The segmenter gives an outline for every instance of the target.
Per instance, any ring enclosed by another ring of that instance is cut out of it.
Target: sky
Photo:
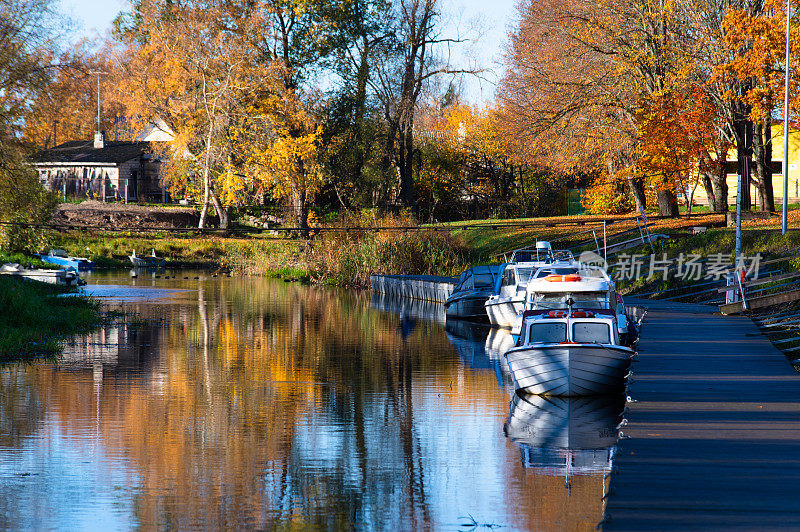
[[[464,64],[469,62],[469,57],[475,57],[482,68],[487,69],[484,81],[470,77],[462,82],[465,97],[474,103],[482,103],[492,99],[494,95],[494,87],[500,72],[498,61],[509,29],[515,19],[517,0],[441,0],[448,15],[447,34],[467,33],[471,34],[480,33],[481,37],[478,43],[454,54],[455,61]],[[79,27],[76,37],[94,37],[106,34],[118,13],[129,8],[128,0],[61,0],[62,11],[75,20]]]

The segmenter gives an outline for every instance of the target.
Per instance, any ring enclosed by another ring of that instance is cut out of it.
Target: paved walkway
[[[628,393],[635,402],[629,403],[616,458],[606,512],[605,530],[646,530],[728,529],[744,530],[800,529],[800,377],[781,353],[769,343],[748,318],[713,315],[713,308],[675,303],[667,305],[638,302],[649,308]]]

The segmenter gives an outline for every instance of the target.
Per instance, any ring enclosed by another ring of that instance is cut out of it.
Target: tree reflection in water
[[[136,318],[71,342],[59,362],[7,366],[0,375],[2,445],[49,469],[58,453],[77,452],[95,475],[76,467],[62,495],[49,497],[41,482],[17,482],[16,497],[0,502],[1,526],[40,528],[78,512],[109,516],[110,521],[144,527],[267,528],[274,526],[340,528],[457,528],[460,515],[520,529],[549,528],[564,520],[564,508],[545,502],[565,491],[546,476],[524,469],[516,445],[504,438],[502,428],[509,404],[500,366],[486,357],[487,331],[475,334],[471,341],[483,349],[486,363],[471,365],[461,360],[440,323],[370,308],[370,294],[305,287],[261,279],[206,279],[169,282],[169,287],[189,289],[165,299],[122,303]],[[0,485],[10,486],[24,468],[0,456]],[[578,527],[595,527],[603,513],[579,511],[569,521]],[[576,497],[573,506],[591,506],[598,492]],[[157,280],[102,279],[106,282],[157,284]],[[57,516],[45,522],[36,517],[43,507]],[[87,490],[88,496],[68,495],[76,484]],[[414,319],[414,329],[404,328],[402,319]],[[57,437],[60,448],[47,447]]]

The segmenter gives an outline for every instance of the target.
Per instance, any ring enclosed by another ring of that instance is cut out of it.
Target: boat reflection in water
[[[511,400],[510,412],[504,426],[505,435],[520,446],[523,465],[545,475],[564,476],[567,487],[570,487],[570,478],[575,475],[597,475],[601,477],[610,472],[617,439],[617,427],[620,423],[625,401],[624,396],[561,397],[515,394]],[[605,494],[606,485],[604,480],[602,489]]]
[[[486,337],[490,330],[489,325],[459,320],[447,320],[445,327],[445,334],[455,348],[460,358],[469,366],[476,369],[484,369],[492,367],[492,363],[487,354],[485,348]]]

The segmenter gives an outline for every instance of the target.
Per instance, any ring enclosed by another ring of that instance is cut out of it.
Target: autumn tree
[[[785,3],[769,0],[755,2],[751,1],[729,7],[722,21],[724,36],[723,44],[728,52],[725,61],[716,66],[714,73],[715,80],[726,88],[724,96],[739,112],[742,118],[752,123],[752,143],[755,177],[760,206],[763,210],[774,211],[774,194],[772,184],[772,118],[782,94],[785,74],[783,67],[786,24]],[[794,24],[790,41],[792,57],[800,54],[800,28]],[[746,144],[748,139],[739,138],[739,144]],[[799,78],[794,74],[795,85]]]
[[[220,215],[222,226],[227,222],[226,206],[238,200],[245,189],[265,187],[277,196],[289,198],[299,227],[307,228],[308,206],[319,185],[316,158],[319,130],[312,103],[314,96],[306,83],[314,66],[330,51],[321,2],[291,1],[261,1],[238,4],[220,0],[209,2],[197,0],[141,0],[133,13],[120,20],[118,33],[127,47],[121,61],[128,73],[128,90],[137,106],[133,112],[141,116],[162,118],[176,132],[175,151],[187,153],[193,164],[178,164],[178,168],[194,167],[202,185],[203,207],[200,224],[204,224],[206,211],[211,203]]]
[[[390,0],[345,0],[329,6],[326,16],[330,22],[332,52],[331,71],[337,82],[336,89],[327,104],[323,136],[323,162],[332,178],[329,183],[340,205],[346,209],[353,207],[356,202],[374,204],[388,187],[375,170],[380,139],[385,130],[377,110],[378,106],[372,84],[375,79],[375,68],[392,50],[394,40],[391,4]]]
[[[0,4],[0,104],[0,221],[18,225],[5,225],[0,228],[0,248],[15,251],[35,251],[41,246],[41,233],[24,225],[44,222],[49,219],[54,204],[52,196],[45,192],[39,182],[36,174],[25,161],[25,151],[20,141],[25,116],[30,112],[31,103],[46,90],[49,74],[57,54],[55,43],[58,39],[57,24],[59,18],[52,0],[6,0]]]
[[[441,74],[465,74],[478,72],[473,68],[456,68],[436,51],[443,45],[451,45],[464,42],[464,38],[459,36],[447,37],[442,31],[442,8],[439,0],[396,0],[394,5],[396,21],[395,38],[393,45],[394,53],[384,58],[378,66],[375,87],[381,101],[388,130],[385,149],[384,171],[388,172],[391,163],[395,164],[399,175],[399,201],[405,208],[413,208],[415,204],[414,179],[413,175],[415,116],[419,99],[429,80]]]
[[[639,210],[644,206],[646,183],[655,189],[660,215],[677,215],[676,174],[639,167],[647,160],[636,155],[658,143],[658,127],[647,121],[653,110],[676,102],[659,102],[659,98],[681,94],[697,85],[695,77],[687,87],[684,83],[691,78],[681,74],[687,65],[700,64],[700,79],[713,69],[698,48],[705,34],[697,22],[713,16],[706,12],[697,13],[687,4],[670,0],[624,2],[615,0],[604,0],[598,3],[579,0],[549,0],[542,2],[526,2],[521,5],[521,24],[512,37],[508,58],[509,68],[500,93],[510,129],[520,135],[527,131],[542,158],[568,163],[602,161],[608,176],[625,174]],[[712,146],[724,147],[722,131],[716,130]],[[712,110],[722,113],[715,105]]]
[[[120,66],[127,74],[121,87],[129,96],[132,118],[145,120],[162,119],[176,134],[172,152],[190,163],[182,165],[173,163],[170,168],[185,170],[167,176],[168,182],[190,188],[194,176],[198,176],[202,205],[199,227],[205,227],[208,210],[212,202],[220,218],[220,224],[224,227],[227,221],[226,211],[220,199],[220,189],[225,187],[224,179],[230,175],[225,166],[230,149],[228,129],[242,93],[251,90],[256,80],[248,77],[249,47],[217,24],[224,12],[224,4],[207,2],[144,0],[135,5],[133,13],[117,20],[117,34],[127,47],[121,51]]]
[[[629,71],[616,68],[606,47],[586,45],[580,35],[586,30],[587,19],[581,13],[581,4],[570,0],[544,0],[520,4],[520,24],[512,34],[506,56],[506,73],[501,82],[498,96],[502,127],[515,158],[528,164],[542,164],[564,170],[580,167],[601,170],[612,176],[635,165],[634,147],[636,140],[635,114],[637,90],[625,73]],[[642,180],[635,172],[628,172],[628,180],[639,207],[644,207],[645,198]]]
[[[103,48],[98,52],[91,50],[91,43],[80,42],[57,56],[47,72],[46,90],[40,92],[25,113],[23,135],[25,142],[38,149],[51,147],[67,141],[91,139],[97,127],[97,75],[101,76],[100,88],[101,112],[99,129],[115,135],[118,129],[120,119],[126,116],[125,105],[114,88],[116,80],[113,74],[116,67],[108,60],[109,56]]]

